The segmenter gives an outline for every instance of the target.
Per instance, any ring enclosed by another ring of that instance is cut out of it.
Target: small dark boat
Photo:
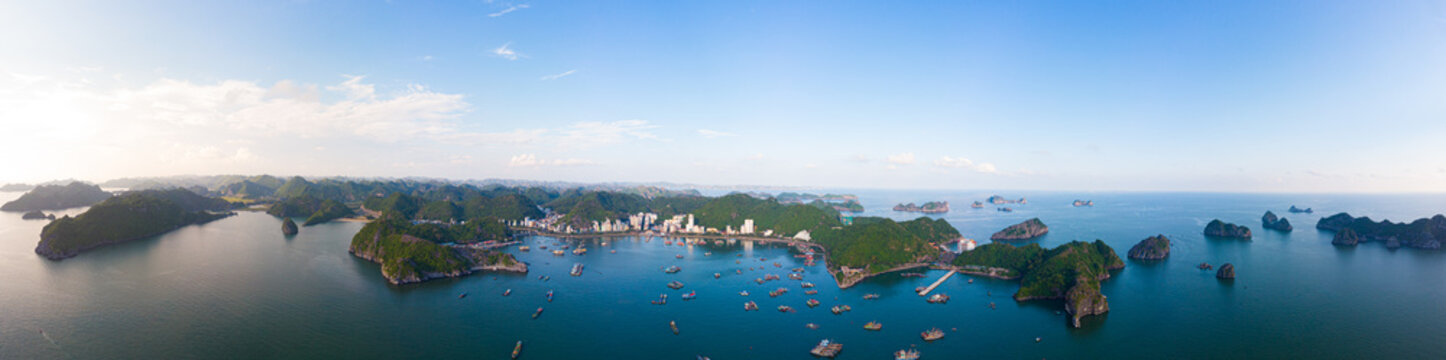
[[[510,288],[508,289],[506,289],[502,295],[503,296],[509,296],[511,292],[512,292]]]
[[[659,298],[655,300],[652,300],[651,303],[655,305],[665,305],[667,300],[667,295],[665,294],[660,294]]]
[[[543,311],[544,309],[541,307],[540,306],[532,316],[533,319],[537,319]]]
[[[546,293],[546,298],[548,302],[552,302],[553,298],[553,292],[554,291],[550,290]]]
[[[519,356],[522,348],[522,341],[518,341],[515,346],[513,352],[512,350],[511,358],[516,360]]]
[[[675,335],[679,334],[679,330],[677,326],[675,321],[670,321],[670,327],[672,331]]]
[[[464,292],[458,295],[458,299],[460,299],[464,298],[468,296],[468,293],[466,292]]]

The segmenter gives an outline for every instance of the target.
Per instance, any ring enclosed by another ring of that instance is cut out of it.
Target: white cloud
[[[492,53],[497,56],[510,60],[517,60],[518,58],[523,56],[510,47],[511,43],[509,42],[493,50]]]
[[[539,79],[545,81],[546,81],[559,79],[565,77],[569,76],[577,72],[577,69],[568,70],[568,71],[556,74],[544,76]]]
[[[519,154],[511,157],[508,163],[508,167],[528,167],[551,166],[570,166],[593,165],[596,163],[588,160],[574,158],[546,160],[539,159],[535,154]]]
[[[957,168],[970,170],[983,173],[997,173],[997,168],[991,163],[983,163],[975,164],[972,160],[961,157],[956,157],[944,156],[934,161],[934,165],[938,167],[949,168]]]
[[[712,130],[708,129],[700,129],[696,132],[707,138],[729,137],[736,136],[736,134],[728,132]]]
[[[489,17],[498,17],[521,9],[525,9],[531,7],[527,4],[519,4],[517,5],[510,6],[504,9],[497,12],[488,14]]]
[[[575,123],[566,128],[555,141],[560,145],[566,147],[580,147],[584,148],[618,143],[635,140],[659,140],[659,138],[649,130],[657,128],[646,121],[633,119],[621,121],[607,122],[583,122]]]
[[[915,163],[916,159],[914,153],[901,153],[888,156],[886,160],[890,163],[900,165],[911,165]]]

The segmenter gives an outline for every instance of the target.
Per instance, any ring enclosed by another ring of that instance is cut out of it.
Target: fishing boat
[[[544,282],[549,281],[550,281],[550,275],[545,275],[547,276],[543,276],[542,279]]]
[[[745,311],[757,311],[758,307],[756,303],[752,301],[750,301],[745,303],[744,307]]]
[[[679,289],[685,286],[682,282],[674,280],[668,283],[667,286],[675,290]]]
[[[464,293],[459,294],[458,299],[460,299],[464,298],[468,296],[468,293],[466,292],[462,292]]]
[[[828,339],[824,339],[809,352],[816,356],[828,358],[835,358],[842,348],[842,344],[832,342]]]
[[[819,328],[819,325],[818,325],[814,323],[808,323],[804,326],[809,329],[815,329],[815,330]]]
[[[802,282],[801,285],[802,288],[813,288],[815,285],[813,283],[809,282]]]
[[[511,354],[511,358],[516,360],[519,356],[522,348],[522,341],[517,341],[517,342]]]
[[[872,300],[877,299],[881,296],[880,295],[876,293],[871,293],[863,296],[863,299],[868,300]]]
[[[742,296],[749,296],[749,292],[745,290],[738,293]]]
[[[780,268],[782,267],[780,263],[776,262],[773,263],[773,264],[776,268]]]
[[[785,305],[779,305],[776,309],[780,312],[792,312],[795,310],[789,306]]]
[[[604,246],[605,247],[609,245],[609,242],[605,240],[600,242],[600,246]]]
[[[678,254],[674,256],[676,257],[674,258],[678,259],[682,259],[685,257],[681,254]]]
[[[554,291],[550,290],[546,293],[546,298],[548,302],[552,302],[553,298],[553,292]]]
[[[760,278],[755,278],[755,282],[758,284],[762,284],[766,281],[764,279]]]
[[[676,273],[680,271],[682,269],[681,268],[675,265],[674,266],[670,266],[664,269],[664,272],[670,274]]]
[[[971,284],[974,282],[974,279],[970,278],[969,280],[968,278],[968,283]]]
[[[584,255],[589,251],[585,248],[580,247],[576,249],[571,250],[574,255]]]
[[[864,329],[872,331],[877,331],[881,330],[882,326],[882,324],[876,321],[871,321],[863,325]]]
[[[711,252],[706,252],[705,251],[704,256],[711,256]]]
[[[996,308],[996,304],[994,302],[990,302],[988,306],[992,309],[994,309]]]
[[[572,268],[570,272],[571,276],[578,276],[582,275],[584,265],[580,263],[575,263]]]
[[[682,295],[682,299],[686,301],[687,300],[691,300],[695,298],[696,296],[696,291],[691,291],[690,293],[684,294]]]
[[[818,306],[820,303],[818,300],[814,299],[810,299],[806,301],[806,305],[810,307],[811,308]]]
[[[570,245],[561,245],[560,248],[565,250],[570,248]]]
[[[764,276],[764,280],[767,281],[777,280],[781,279],[777,275],[773,274],[767,274]]]
[[[675,321],[670,321],[670,327],[672,331],[675,335],[679,334],[679,330],[677,326]]]
[[[938,328],[933,328],[929,330],[921,333],[921,337],[926,341],[932,341],[937,340],[944,337],[945,333]]]
[[[664,244],[667,245],[671,245],[674,243],[670,240],[665,240]]]
[[[938,304],[947,303],[950,298],[947,294],[939,293],[930,296],[926,301],[929,303],[936,303]]]
[[[534,319],[538,318],[543,311],[544,309],[541,307],[540,306],[532,316],[533,320]]]
[[[818,291],[813,289],[809,289],[804,292],[804,294],[809,295],[814,295],[818,293]]]
[[[721,274],[716,272],[712,275],[714,275],[715,279],[721,278]]]
[[[834,306],[830,308],[830,311],[836,315],[840,315],[843,311],[841,307],[839,306]]]
[[[502,295],[503,296],[509,296],[512,291],[510,288],[508,289],[506,289]]]
[[[742,270],[740,269],[735,269],[735,273],[740,275],[742,274]]]
[[[652,304],[657,305],[665,305],[667,300],[667,295],[665,294],[660,294],[659,298],[651,301]]]
[[[802,280],[803,276],[802,274],[798,273],[791,273],[787,276],[792,280]]]
[[[546,250],[548,247],[545,245],[540,245],[539,248],[543,250]]]
[[[917,350],[909,349],[899,350],[894,353],[895,360],[915,360],[919,359],[919,353]]]
[[[556,256],[561,256],[565,255],[565,252],[562,250],[553,250],[552,253]]]
[[[804,272],[804,268],[800,267],[795,268],[791,269],[792,272],[796,272],[799,273]]]
[[[614,250],[610,250],[610,253],[615,254],[617,252],[614,248]]]
[[[519,246],[519,250],[525,252],[530,251],[530,247],[525,245],[521,246]]]

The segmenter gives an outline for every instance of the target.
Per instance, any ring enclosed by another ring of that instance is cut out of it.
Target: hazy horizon
[[[1429,2],[1353,3],[1168,2],[1064,3],[1049,2],[847,3],[580,3],[491,1],[470,2],[110,2],[72,1],[0,3],[0,39],[10,51],[0,53],[1,182],[32,183],[69,178],[98,182],[116,178],[207,174],[528,179],[585,183],[621,182],[812,188],[1277,193],[1446,193],[1446,109],[1446,41],[1446,5]]]

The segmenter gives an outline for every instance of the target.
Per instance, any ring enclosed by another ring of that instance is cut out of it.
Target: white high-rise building
[[[739,233],[742,234],[753,234],[755,230],[754,223],[752,219],[745,219],[743,224],[740,228]]]

